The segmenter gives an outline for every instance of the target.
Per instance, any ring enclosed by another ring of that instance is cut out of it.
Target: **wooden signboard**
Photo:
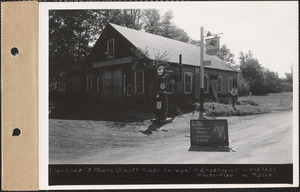
[[[215,36],[215,37],[207,39],[205,39],[206,43],[206,54],[213,56],[214,55],[218,54],[220,50],[220,37]]]
[[[197,119],[195,120],[190,120],[190,127],[191,143],[191,147],[198,147],[196,148],[207,147],[211,148],[224,149],[229,150],[228,123],[226,119],[222,119],[214,120],[207,119],[201,120]]]

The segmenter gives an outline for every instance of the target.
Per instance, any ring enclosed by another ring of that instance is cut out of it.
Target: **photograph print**
[[[298,61],[298,54],[297,10],[292,2],[242,2],[194,3],[190,2],[185,5],[174,3],[137,8],[125,9],[118,8],[106,9],[49,9],[48,14],[49,29],[48,93],[49,103],[49,122],[48,120],[50,183],[57,185],[76,184],[66,178],[70,176],[70,172],[79,178],[81,173],[86,176],[78,184],[103,184],[86,179],[95,174],[102,178],[105,184],[152,184],[197,184],[252,183],[274,183],[293,184],[294,147],[295,143],[295,109],[293,81]],[[58,172],[66,174],[65,180],[60,180],[61,176]],[[143,179],[142,173],[154,180]],[[129,178],[122,180],[127,173]]]

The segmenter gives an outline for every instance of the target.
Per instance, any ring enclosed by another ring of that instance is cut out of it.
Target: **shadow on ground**
[[[105,121],[128,122],[141,122],[155,117],[154,113],[150,111],[143,111],[136,109],[130,109],[123,106],[118,105],[114,104],[96,102],[84,101],[73,101],[69,100],[69,101],[58,102],[54,103],[50,103],[49,110],[49,118],[52,119],[80,120],[92,120]]]
[[[78,120],[93,120],[104,121],[127,122],[142,122],[146,120],[153,119],[155,118],[155,114],[154,109],[145,104],[136,103],[128,106],[120,104],[111,103],[92,100],[80,99],[70,99],[64,98],[57,101],[51,101],[49,104],[49,118],[52,119]],[[168,117],[174,118],[176,116],[191,112],[192,110],[196,110],[193,105],[186,105],[189,106],[185,109],[184,107],[180,108],[178,104],[169,104],[168,113]],[[152,129],[155,130],[158,125],[154,124],[148,128],[150,133]],[[148,107],[141,107],[146,106]]]
[[[162,127],[164,125],[160,123],[156,123],[154,120],[153,123],[149,126],[147,130],[143,131],[139,131],[146,135],[150,135],[154,133],[152,132],[158,132],[158,129]]]
[[[230,152],[230,148],[228,147],[217,147],[219,146],[211,147],[199,147],[191,146],[188,151],[199,152]]]

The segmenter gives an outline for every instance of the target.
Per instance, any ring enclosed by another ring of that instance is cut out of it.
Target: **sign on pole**
[[[214,55],[218,54],[220,50],[220,37],[215,36],[217,37],[207,39],[205,40],[206,42],[206,54],[213,56]]]
[[[157,68],[157,73],[160,77],[161,76],[164,74],[165,70],[166,69],[162,66],[161,66]]]
[[[231,95],[233,96],[237,96],[238,92],[237,88],[234,87],[231,91]]]
[[[203,63],[204,66],[211,66],[211,60],[204,60]]]

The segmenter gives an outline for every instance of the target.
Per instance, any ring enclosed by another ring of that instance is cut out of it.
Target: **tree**
[[[69,11],[51,10],[49,13],[49,70],[50,78],[49,76],[50,89],[58,91],[60,86],[64,87],[67,82],[66,78],[71,72],[80,70],[92,47],[100,35],[107,23],[108,22],[112,22],[124,26],[136,29],[141,29],[142,25],[141,20],[142,15],[140,9],[123,9],[125,10],[116,9],[114,10],[67,10]]]
[[[201,41],[199,40],[190,39],[188,43],[201,47],[200,46]]]
[[[293,91],[293,69],[291,65],[291,72],[289,73],[285,73],[285,78],[282,79],[281,83],[282,91],[291,92]]]
[[[252,53],[251,51],[247,51],[249,52],[247,53],[240,52],[239,58],[240,62],[240,68],[242,75],[246,80],[250,87],[250,91],[254,94],[259,94],[257,95],[263,94],[267,93],[266,92],[264,85],[263,67],[262,69],[262,67],[256,58],[254,58]]]
[[[230,64],[235,64],[234,56],[235,58],[235,56],[227,46],[226,44],[223,44],[221,48],[220,47],[220,51],[217,55],[218,57],[227,62]]]
[[[173,16],[173,12],[170,10],[164,14],[164,15],[161,22],[161,35],[165,37],[177,40],[184,42],[189,42],[190,38],[185,31],[179,28],[172,22]]]
[[[160,19],[161,19],[159,12],[157,9],[147,9],[143,11],[143,19],[142,17],[143,24],[143,29],[147,32],[152,34],[161,35],[161,23]]]
[[[291,71],[290,73],[285,73],[285,81],[289,82],[289,83],[293,84],[293,67],[292,66],[290,67]]]
[[[141,10],[139,9],[109,9],[105,10],[96,10],[94,11],[99,13],[99,19],[101,23],[102,28],[101,32],[102,31],[108,22],[109,22],[126,27],[136,29],[138,30],[142,28],[142,18],[143,14]]]
[[[184,30],[177,27],[178,26],[173,25],[172,28],[173,33],[171,34],[170,38],[173,39],[184,42],[187,42],[185,43],[189,42],[190,38]]]
[[[266,68],[263,72],[264,77],[265,91],[269,93],[275,93],[280,92],[282,91],[281,86],[281,80],[278,75],[279,74],[274,72],[267,69]]]
[[[177,40],[184,42],[189,42],[190,38],[184,30],[178,27],[172,22],[173,16],[173,12],[169,10],[161,17],[158,10],[154,9],[148,9],[143,11],[143,29],[147,32],[158,35]]]
[[[173,25],[171,20],[173,19],[173,12],[170,10],[166,12],[163,16],[161,23],[162,28],[161,29],[161,35],[165,37],[170,37],[171,35],[170,31],[171,32],[172,25]]]
[[[73,72],[81,69],[91,49],[99,37],[108,22],[134,29],[141,30],[181,41],[188,42],[190,37],[181,29],[176,26],[172,21],[173,15],[172,11],[166,12],[163,17],[161,17],[158,10],[152,9],[147,10],[135,9],[108,9],[106,10],[51,10],[49,13],[49,80],[50,90],[54,90],[58,91],[60,87],[64,87],[67,83],[67,76]]]
[[[49,12],[49,77],[50,89],[56,89],[57,92],[61,87],[65,87],[66,82],[65,78],[71,71],[81,69],[83,59],[86,57],[90,50],[89,42],[93,41],[93,31],[98,30],[97,19],[96,21],[97,16],[94,12],[89,10],[85,11],[76,11],[72,10],[68,11],[61,11],[53,10]]]
[[[238,80],[238,93],[240,96],[244,95],[248,95],[250,90],[250,87],[246,79],[240,74],[239,73]]]

